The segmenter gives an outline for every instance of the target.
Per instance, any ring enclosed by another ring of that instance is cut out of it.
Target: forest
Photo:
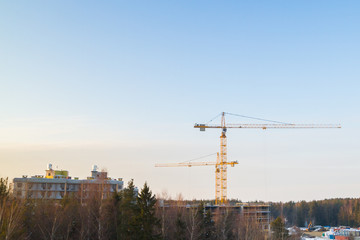
[[[274,218],[281,216],[284,218],[287,226],[291,226],[306,227],[310,220],[314,225],[331,226],[339,226],[360,227],[360,199],[356,198],[339,198],[335,199],[328,199],[308,202],[304,201],[294,202],[292,201],[284,203],[271,203],[271,216]]]
[[[74,239],[78,240],[137,239],[174,239],[178,240],[213,239],[249,239],[260,240],[264,239],[268,233],[262,231],[260,225],[250,219],[243,219],[229,212],[217,215],[205,210],[203,202],[193,201],[157,199],[150,189],[147,183],[137,192],[132,179],[128,184],[126,188],[109,198],[102,199],[100,194],[95,192],[81,201],[75,197],[70,198],[66,197],[60,200],[38,199],[22,199],[12,196],[6,179],[0,178],[0,239],[20,239],[33,240],[46,239],[55,240],[59,239],[64,240]]]
[[[0,239],[37,239],[63,240],[78,239],[83,240],[122,239],[174,239],[178,240],[215,239],[261,240],[268,239],[300,239],[300,231],[290,236],[285,227],[294,226],[303,226],[307,222],[311,221],[315,224],[336,226],[340,225],[359,226],[359,199],[337,199],[307,202],[303,202],[271,203],[271,231],[263,230],[262,226],[253,219],[245,217],[232,211],[212,212],[204,207],[207,201],[187,201],[180,198],[173,200],[164,195],[157,198],[146,183],[137,193],[133,181],[129,181],[127,187],[121,191],[108,198],[102,199],[100,194],[94,193],[84,200],[80,201],[75,197],[65,197],[61,200],[31,199],[21,199],[13,197],[7,179],[0,178]],[[235,200],[228,203],[233,204]]]

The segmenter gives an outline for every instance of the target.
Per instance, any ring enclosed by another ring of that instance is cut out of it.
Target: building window
[[[17,183],[17,187],[20,188],[22,188],[22,183]]]

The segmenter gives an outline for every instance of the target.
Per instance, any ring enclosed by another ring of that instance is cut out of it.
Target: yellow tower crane
[[[227,200],[227,166],[229,165],[233,167],[238,163],[237,161],[229,162],[227,160],[227,142],[226,133],[228,128],[239,128],[264,129],[272,128],[281,129],[294,128],[298,129],[307,128],[341,128],[340,124],[296,124],[286,123],[251,117],[235,114],[223,112],[219,115],[221,115],[221,125],[211,124],[195,124],[193,128],[198,128],[202,131],[205,131],[206,128],[221,128],[222,132],[220,138],[220,151],[217,155],[217,162],[189,162],[169,164],[156,164],[155,167],[183,167],[200,166],[204,166],[215,165],[215,198],[216,204],[225,204]],[[225,114],[243,117],[252,119],[265,121],[272,122],[271,124],[226,124],[225,119]]]

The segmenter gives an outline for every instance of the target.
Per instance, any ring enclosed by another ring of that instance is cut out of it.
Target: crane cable
[[[243,115],[237,114],[226,112],[225,113],[225,114],[235,116],[246,118],[251,119],[264,121],[276,123],[285,124],[290,124],[292,123],[288,123],[277,121],[265,119],[253,117]]]
[[[211,122],[223,114],[221,113],[217,115],[216,116],[206,123],[207,124]]]
[[[207,155],[192,159],[182,162],[179,163],[182,163],[189,162],[197,160],[208,157],[214,155],[218,154],[216,153],[218,152],[210,154]]]

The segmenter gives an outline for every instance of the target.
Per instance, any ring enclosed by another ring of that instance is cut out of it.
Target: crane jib
[[[341,124],[226,124],[225,128],[257,128],[261,129],[274,128],[293,128],[297,129],[306,128],[341,128]],[[194,128],[200,128],[200,131],[205,131],[206,128],[224,128],[224,127],[225,126],[217,125],[196,124],[195,123]]]

